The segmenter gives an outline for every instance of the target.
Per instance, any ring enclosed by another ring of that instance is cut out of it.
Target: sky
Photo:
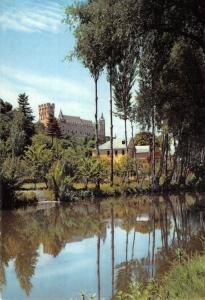
[[[25,92],[29,97],[30,104],[37,121],[38,119],[38,105],[44,103],[50,102],[55,103],[55,114],[57,118],[60,108],[64,114],[76,116],[94,121],[94,83],[87,69],[78,61],[69,62],[65,61],[65,56],[74,49],[75,41],[72,32],[62,22],[66,5],[72,4],[75,0],[0,0],[0,45],[1,49],[0,60],[0,98],[11,103],[16,108],[18,95]],[[109,88],[105,74],[101,76],[99,83],[99,117],[103,112],[106,122],[106,134],[109,135]],[[117,118],[114,118],[114,134],[123,138],[124,134],[123,122]]]

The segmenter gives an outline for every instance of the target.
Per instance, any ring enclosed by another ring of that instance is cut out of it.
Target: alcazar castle
[[[58,120],[62,135],[67,136],[84,137],[95,134],[95,123],[89,120],[82,119],[78,116],[75,116],[65,115],[61,110],[58,117]],[[47,103],[39,105],[39,122],[43,123],[46,128],[48,121],[50,115],[55,116],[55,104],[53,103]],[[105,140],[105,120],[102,113],[101,117],[98,122],[99,142],[104,144]]]

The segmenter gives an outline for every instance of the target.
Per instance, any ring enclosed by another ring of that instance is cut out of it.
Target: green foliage
[[[47,175],[48,183],[49,188],[54,191],[55,196],[55,200],[65,200],[69,195],[70,190],[72,189],[75,178],[76,177],[71,177],[68,173],[66,169],[66,164],[64,164],[59,160],[54,162]]]
[[[117,295],[118,299],[123,300],[150,300],[148,299],[157,300],[161,299],[172,300],[195,300],[204,299],[205,291],[205,256],[197,256],[179,263],[175,263],[172,268],[167,274],[159,285],[156,281],[152,281],[145,287],[137,283],[131,284],[127,293],[119,291]]]
[[[25,152],[24,160],[27,167],[29,171],[27,176],[29,176],[35,182],[41,180],[46,181],[46,176],[51,166],[53,159],[53,155],[51,150],[46,148],[46,146],[44,145],[32,144],[34,145],[29,146]]]
[[[12,154],[12,156],[20,156],[23,152],[24,149],[26,145],[27,140],[26,133],[24,127],[24,116],[22,112],[20,111],[15,111],[11,126],[10,133],[8,140],[8,147]]]
[[[32,114],[32,111],[30,107],[29,102],[28,96],[24,93],[23,94],[19,94],[18,99],[18,109],[23,115],[22,122],[23,120],[23,128],[25,132],[25,136],[26,144],[29,144],[31,140],[31,138],[34,133],[34,126],[33,122],[34,118]]]
[[[10,126],[13,115],[12,105],[10,103],[6,102],[4,102],[1,98],[0,100],[0,138],[1,142],[4,141],[6,141],[9,135],[10,130]]]
[[[137,59],[137,55],[136,50],[132,45],[126,49],[123,57],[121,61],[115,68],[113,79],[114,94],[115,106],[117,111],[116,115],[120,117],[120,118],[124,120],[128,120],[130,117],[132,109],[132,105],[131,101],[132,97],[132,90],[135,80],[136,75]]]
[[[50,114],[48,119],[48,123],[46,128],[46,132],[48,136],[51,136],[52,140],[52,144],[53,142],[53,138],[56,137],[60,138],[61,137],[61,133],[59,125],[57,119],[51,114]]]
[[[95,158],[89,158],[85,157],[80,160],[78,167],[79,180],[80,179],[82,179],[85,184],[86,189],[89,182],[94,182],[99,183],[101,182],[107,177],[108,173],[108,168],[105,162]]]
[[[198,256],[188,260],[188,261],[183,264],[178,265],[173,267],[173,268],[167,276],[165,280],[165,284],[163,288],[161,293],[162,297],[168,294],[167,299],[173,299],[180,300],[185,299],[189,300],[193,299],[194,300],[203,299],[205,292],[205,258],[203,255],[202,257]]]

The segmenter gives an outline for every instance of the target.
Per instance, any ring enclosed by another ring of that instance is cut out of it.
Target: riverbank
[[[205,185],[203,184],[197,186],[189,185],[180,185],[180,186],[173,184],[168,186],[166,189],[161,185],[158,191],[153,191],[148,183],[146,181],[143,185],[141,184],[137,184],[135,181],[127,183],[121,183],[117,182],[112,186],[109,185],[109,183],[103,183],[100,185],[100,189],[96,189],[95,184],[89,183],[86,189],[84,184],[79,183],[75,183],[72,188],[66,191],[60,192],[56,195],[53,190],[47,188],[46,184],[42,182],[34,183],[25,183],[20,186],[15,192],[15,196],[9,202],[7,198],[6,201],[8,203],[3,203],[2,209],[9,209],[21,207],[24,207],[28,205],[36,205],[42,201],[74,202],[83,201],[96,201],[112,197],[127,196],[134,196],[134,197],[146,195],[147,196],[165,196],[181,194],[188,193],[200,193],[205,191]]]
[[[149,184],[145,183],[142,185],[135,182],[131,182],[127,183],[118,183],[111,186],[107,183],[100,184],[100,189],[96,189],[94,184],[88,184],[86,189],[83,184],[79,183],[74,184],[72,189],[65,193],[61,199],[58,199],[63,202],[75,201],[79,200],[98,199],[120,196],[129,196],[152,195],[163,195],[176,194],[190,192],[205,192],[205,185],[203,184],[197,186],[189,185],[181,185],[171,184],[165,188],[162,184],[157,191],[153,191]],[[54,200],[55,196],[52,190],[48,189],[45,184],[40,182],[35,184],[33,183],[27,183],[23,185],[19,191],[18,190],[19,195],[24,192],[29,194],[30,190],[30,197],[32,192],[35,199],[34,195],[41,191],[45,194],[45,201],[48,197],[53,198],[48,200]]]
[[[196,256],[182,261],[184,262],[175,262],[168,273],[164,277],[160,282],[154,281],[150,282],[144,290],[139,284],[132,284],[129,289],[128,293],[119,292],[118,297],[122,300],[126,300],[130,299],[135,300],[157,300],[161,299],[166,300],[201,300],[205,299],[205,255],[201,256]]]

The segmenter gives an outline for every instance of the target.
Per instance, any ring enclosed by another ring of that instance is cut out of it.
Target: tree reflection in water
[[[13,260],[16,276],[22,288],[28,296],[32,288],[31,280],[34,275],[39,255],[39,246],[43,246],[43,252],[56,257],[67,244],[83,240],[90,237],[96,237],[96,285],[97,298],[102,299],[103,293],[101,279],[108,276],[102,273],[102,256],[101,241],[110,243],[110,248],[111,266],[111,286],[110,297],[114,297],[118,289],[126,291],[131,281],[148,282],[151,278],[160,276],[168,267],[169,259],[173,257],[175,247],[184,247],[189,253],[202,248],[200,237],[204,234],[204,215],[200,205],[203,195],[188,195],[157,197],[152,198],[147,196],[131,199],[113,199],[91,204],[81,203],[64,206],[64,205],[44,210],[33,208],[29,208],[25,210],[3,211],[0,216],[1,237],[0,258],[0,287],[6,286],[6,269]],[[146,255],[139,258],[138,251],[140,244],[139,234],[147,237]],[[116,244],[116,236],[115,229],[120,228],[124,233],[125,241],[124,248],[118,248]],[[118,255],[125,252],[124,260],[118,261]],[[109,229],[112,236],[106,237]]]

